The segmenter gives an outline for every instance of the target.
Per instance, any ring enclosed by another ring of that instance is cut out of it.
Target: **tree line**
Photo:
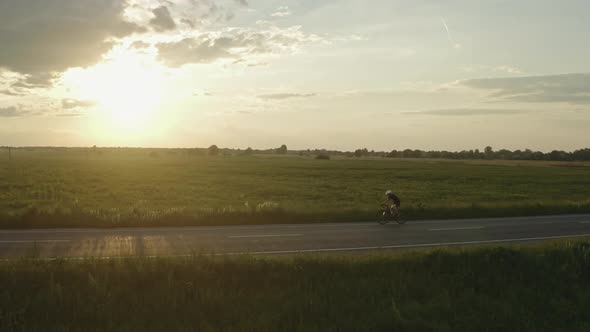
[[[574,161],[590,161],[590,148],[579,149],[571,152],[559,150],[548,152],[534,151],[529,149],[512,151],[506,149],[494,150],[490,145],[481,150],[480,149],[456,151],[448,151],[409,149],[402,150],[382,151],[369,150],[365,148],[348,151],[329,150],[323,149],[290,150],[284,144],[277,148],[265,149],[254,149],[250,147],[246,149],[221,148],[216,145],[212,145],[207,148],[176,148],[166,149],[148,148],[140,149],[148,151],[156,156],[158,151],[167,151],[171,153],[181,153],[189,155],[240,155],[269,154],[311,156],[315,156],[319,159],[327,159],[331,156],[356,157],[409,158],[473,160],[490,160],[494,159],[507,160]],[[101,148],[94,146],[90,148],[44,147],[16,147],[0,146],[0,151],[5,149],[7,159],[12,159],[12,150],[40,150],[61,151],[80,150],[100,154],[104,151],[125,151],[137,150],[137,148],[123,148],[119,147]]]
[[[471,160],[490,160],[495,159],[506,160],[573,161],[590,161],[590,148],[579,149],[571,152],[559,150],[555,150],[548,152],[534,151],[530,149],[510,151],[506,149],[494,150],[490,145],[481,150],[477,149],[457,151],[447,151],[410,149],[386,151],[376,151],[365,148],[352,151],[343,151],[320,149],[308,150],[287,150],[287,146],[283,145],[277,149],[257,150],[253,150],[249,148],[243,152],[246,154],[294,154],[310,156],[335,156],[358,157],[408,158],[443,159]]]
[[[505,149],[495,151],[492,147],[488,146],[482,152],[478,149],[472,150],[454,151],[439,151],[433,150],[429,151],[408,149],[402,150],[393,150],[389,152],[381,152],[369,151],[366,149],[358,149],[354,151],[354,157],[377,156],[391,158],[420,158],[443,159],[466,159],[483,160],[487,159],[514,160],[536,160],[559,161],[590,161],[590,148],[581,149],[570,152],[559,150],[554,150],[550,152],[533,151],[529,149],[512,151]]]

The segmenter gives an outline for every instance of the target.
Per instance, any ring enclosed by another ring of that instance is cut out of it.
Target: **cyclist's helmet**
[[[391,190],[387,190],[385,193],[385,195],[389,196],[390,195],[393,193]]]

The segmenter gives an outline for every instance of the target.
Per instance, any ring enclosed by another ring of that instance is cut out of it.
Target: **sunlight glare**
[[[88,99],[96,101],[101,112],[101,117],[100,125],[107,135],[113,134],[112,129],[118,129],[121,133],[134,134],[149,131],[151,126],[155,125],[156,119],[156,112],[161,103],[165,81],[164,68],[148,56],[128,49],[120,49],[113,51],[105,61],[93,67],[81,70],[70,75],[67,85],[76,90],[76,94],[79,98]]]

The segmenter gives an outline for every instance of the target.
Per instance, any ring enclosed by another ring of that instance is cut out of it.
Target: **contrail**
[[[460,48],[461,46],[460,44],[455,41],[445,20],[443,17],[439,17],[441,18],[441,21],[446,31],[449,42],[453,45],[454,48]]]

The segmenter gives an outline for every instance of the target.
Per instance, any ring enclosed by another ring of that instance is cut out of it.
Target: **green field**
[[[317,160],[310,156],[255,156],[233,155],[208,156],[192,153],[188,150],[112,149],[13,149],[10,162],[4,152],[0,157],[0,227],[51,227],[92,226],[96,227],[276,223],[350,221],[375,220],[385,189],[392,189],[402,198],[402,213],[407,219],[529,215],[590,212],[590,165],[586,163],[484,161],[447,161],[443,160],[334,158],[330,160]]]
[[[21,260],[0,262],[0,330],[7,331],[391,331],[590,331],[590,314],[586,311],[590,304],[590,242],[586,241],[566,241],[534,247],[442,249],[397,254],[377,253],[364,256],[302,256],[275,258],[234,257],[142,258],[99,260]]]

